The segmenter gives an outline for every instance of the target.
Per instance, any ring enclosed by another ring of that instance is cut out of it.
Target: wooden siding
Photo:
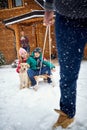
[[[23,7],[18,7],[11,9],[0,10],[0,51],[4,54],[7,64],[13,63],[11,62],[18,57],[17,53],[20,46],[20,34],[21,30],[24,30],[25,33],[28,38],[29,38],[31,51],[33,51],[35,47],[39,46],[39,47],[43,48],[44,39],[45,35],[45,29],[46,29],[43,25],[43,18],[34,18],[29,20],[25,20],[20,22],[16,24],[5,27],[5,26],[2,22],[2,20],[10,18],[17,16],[19,16],[32,11],[37,10],[42,10],[42,8],[33,0],[23,0]],[[56,48],[55,37],[54,32],[54,28],[52,25],[51,30],[52,46],[52,52],[53,54],[57,53]],[[45,57],[48,58],[49,58],[49,49],[48,42],[47,40],[45,52]],[[86,60],[87,58],[87,44],[84,51],[84,56]]]
[[[37,4],[36,3],[34,0],[23,0],[24,5],[22,6],[24,7],[17,7],[12,9],[8,9],[0,10],[0,51],[3,52],[4,55],[6,60],[7,64],[11,63],[13,60],[17,58],[17,54],[16,54],[17,52],[16,43],[15,43],[17,38],[14,36],[14,32],[10,29],[7,29],[2,22],[2,20],[10,18],[24,14],[30,12],[34,10],[41,10],[42,8]],[[30,34],[26,34],[32,39],[31,33]],[[31,28],[33,27],[29,27],[29,30],[33,29]],[[34,38],[33,40],[34,44],[35,44]],[[9,27],[12,28],[12,26]],[[27,28],[26,26],[25,28]],[[25,30],[26,32],[26,29]]]
[[[16,52],[15,41],[13,32],[10,30],[9,30],[3,26],[0,26],[0,50],[4,55],[7,63],[9,63],[13,61],[14,58],[15,60],[16,56]]]
[[[87,43],[84,50],[84,59],[87,60]]]

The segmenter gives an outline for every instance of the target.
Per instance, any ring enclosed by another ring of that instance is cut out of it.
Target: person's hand
[[[45,11],[44,16],[43,25],[46,26],[54,24],[54,18],[53,20],[54,14],[54,12],[52,11]]]

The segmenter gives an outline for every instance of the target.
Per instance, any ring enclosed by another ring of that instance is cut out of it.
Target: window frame
[[[21,0],[22,5],[18,6],[13,6],[13,4],[12,0],[7,0],[8,2],[8,7],[6,8],[0,8],[0,10],[5,10],[18,8],[24,7],[24,0]]]
[[[3,5],[0,9],[0,10],[7,9],[8,9],[9,4],[8,6],[8,0],[7,1],[7,7],[5,8],[3,8]],[[3,2],[3,1],[2,0],[2,2]],[[4,3],[3,4],[4,6]]]
[[[12,8],[21,7],[23,6],[23,0],[21,0],[21,5],[16,6],[16,2],[14,6],[13,5],[13,1],[12,4]],[[15,0],[14,0],[15,2],[17,1]]]

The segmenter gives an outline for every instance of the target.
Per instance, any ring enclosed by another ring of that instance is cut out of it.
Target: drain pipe
[[[15,36],[15,32],[14,29],[12,29],[11,27],[5,26],[8,29],[13,32],[14,35],[14,42],[13,43],[14,43],[14,49],[15,49],[16,55],[17,56],[17,51],[16,51],[16,36]],[[16,58],[17,58],[17,57]]]

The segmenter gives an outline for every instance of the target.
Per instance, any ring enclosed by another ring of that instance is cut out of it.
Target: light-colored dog
[[[19,76],[20,78],[20,89],[25,88],[29,88],[31,86],[31,82],[29,78],[27,72],[28,67],[29,69],[29,65],[26,63],[21,63],[20,66]]]
[[[44,82],[45,80],[46,82],[47,78],[51,78],[52,82],[52,86],[54,87],[55,85],[53,78],[53,76],[51,74],[50,76],[46,74],[42,75],[34,76],[35,79],[37,83],[36,86],[38,86],[38,85],[42,78]]]

